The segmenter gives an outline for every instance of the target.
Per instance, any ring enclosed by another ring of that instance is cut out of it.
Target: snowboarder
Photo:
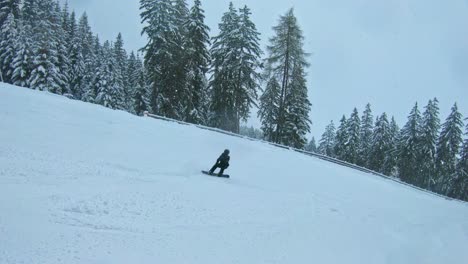
[[[220,168],[219,176],[222,176],[225,169],[229,167],[230,156],[229,155],[230,151],[227,149],[224,150],[224,151],[219,157],[214,165],[210,170],[209,173],[212,174],[213,174],[216,169],[219,168]]]

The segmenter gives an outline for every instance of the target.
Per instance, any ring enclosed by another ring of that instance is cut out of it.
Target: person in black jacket
[[[223,173],[225,169],[229,167],[229,163],[230,159],[229,153],[230,153],[228,149],[226,149],[220,156],[217,160],[213,167],[210,169],[209,173],[212,174],[213,174],[216,169],[220,167],[220,171],[218,175],[221,176]]]

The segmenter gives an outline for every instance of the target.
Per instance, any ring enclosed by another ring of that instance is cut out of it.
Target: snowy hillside
[[[394,182],[272,146],[199,129],[132,115],[42,92],[0,84],[0,263],[204,263],[462,263],[468,260],[468,204],[444,199]],[[200,175],[199,170],[208,168],[224,148],[231,148],[231,180]]]

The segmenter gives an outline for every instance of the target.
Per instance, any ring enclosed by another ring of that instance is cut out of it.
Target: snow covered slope
[[[462,263],[468,260],[468,204],[446,200],[390,181],[268,145],[185,126],[132,115],[46,93],[0,84],[0,263],[113,263],[373,263]],[[208,168],[225,147],[231,149],[230,180],[203,175],[198,171]]]

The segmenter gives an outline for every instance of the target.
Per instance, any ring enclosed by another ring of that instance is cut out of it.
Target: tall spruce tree
[[[421,137],[417,148],[418,154],[418,162],[420,165],[420,170],[418,173],[417,185],[426,189],[430,190],[436,178],[436,147],[440,124],[440,120],[438,116],[439,112],[438,101],[435,97],[434,100],[429,100],[422,117],[421,132]]]
[[[207,124],[208,120],[208,106],[207,81],[206,76],[209,67],[210,57],[208,46],[210,45],[210,41],[208,33],[210,29],[204,22],[204,10],[202,9],[200,0],[195,0],[194,4],[190,10],[189,18],[185,26],[187,29],[186,45],[187,59],[187,86],[190,93],[189,102],[186,108],[186,121],[191,123],[200,124]]]
[[[209,86],[211,91],[211,101],[210,112],[211,110],[210,124],[215,127],[234,132],[236,129],[236,111],[235,106],[236,68],[238,65],[238,51],[237,46],[239,38],[239,16],[231,1],[230,3],[229,10],[223,14],[219,28],[219,34],[212,38],[212,45],[210,52],[212,60],[211,69],[211,78],[209,82]]]
[[[386,175],[391,176],[397,176],[398,149],[399,136],[400,130],[393,116],[392,116],[390,124],[390,135],[389,150],[385,158],[384,165],[384,170]]]
[[[138,115],[142,115],[146,111],[150,111],[149,104],[149,93],[148,89],[149,87],[147,82],[146,73],[141,60],[137,55],[135,62],[135,67],[131,79],[135,86],[134,95],[134,112]]]
[[[311,122],[309,118],[309,115],[311,104],[308,99],[305,75],[301,65],[297,65],[293,70],[293,76],[291,81],[289,90],[285,98],[285,120],[281,143],[300,149],[304,147],[307,142],[306,133],[310,131],[310,126]]]
[[[66,44],[65,44],[67,48],[68,49],[70,45],[69,40],[69,36],[71,32],[71,15],[69,11],[69,8],[68,1],[66,1],[61,11],[61,18],[62,28],[64,29],[65,33]]]
[[[461,145],[463,141],[462,134],[463,123],[461,114],[458,110],[456,102],[452,107],[451,112],[442,126],[442,129],[437,143],[436,166],[439,177],[436,183],[435,190],[446,195],[451,192],[453,185],[453,179],[456,171],[457,159]]]
[[[280,17],[278,25],[273,28],[275,36],[270,39],[270,45],[268,45],[268,57],[266,60],[266,66],[265,75],[267,79],[276,78],[280,86],[280,90],[278,106],[278,112],[275,127],[276,128],[273,141],[279,143],[283,143],[289,145],[296,145],[298,141],[293,139],[296,135],[288,129],[294,128],[291,123],[298,122],[296,126],[307,132],[310,123],[307,112],[310,105],[306,96],[291,96],[292,92],[290,90],[295,87],[302,87],[296,90],[303,94],[306,89],[304,71],[308,64],[306,60],[307,55],[303,49],[303,45],[304,37],[291,8],[285,15]],[[292,117],[288,113],[288,107],[293,104],[287,99],[297,100],[301,100],[301,117],[295,120],[287,119]]]
[[[80,50],[82,55],[83,62],[78,62],[84,66],[83,71],[80,77],[81,81],[80,86],[80,90],[82,95],[87,94],[92,94],[94,91],[89,91],[91,88],[91,83],[95,75],[95,71],[97,63],[96,44],[96,37],[94,37],[90,26],[89,25],[88,17],[85,12],[80,18],[78,25],[78,30],[77,35],[79,39]],[[107,55],[112,57],[112,52]]]
[[[71,12],[70,19],[67,34],[67,45],[70,65],[71,65],[69,73],[69,85],[71,92],[76,99],[81,99],[83,92],[85,68],[85,64],[80,37],[83,34],[78,34],[79,31],[75,13]]]
[[[349,137],[348,130],[348,121],[345,116],[346,115],[343,115],[340,121],[340,125],[337,130],[336,133],[335,143],[334,150],[335,157],[341,160],[345,160],[347,152],[348,146]]]
[[[95,49],[95,39],[90,28],[87,14],[83,13],[80,18],[78,24],[76,24],[75,15],[73,12],[70,19],[70,32],[69,37],[72,43],[69,52],[69,60],[71,65],[70,74],[70,88],[73,95],[76,99],[87,101],[91,100],[90,94],[93,94],[92,88],[96,72],[96,63],[97,55]],[[84,98],[85,93],[88,97]]]
[[[419,164],[417,164],[417,148],[421,135],[420,127],[421,125],[421,116],[418,107],[417,102],[408,116],[408,120],[404,127],[402,128],[400,138],[398,156],[399,158],[398,163],[398,167],[400,179],[404,181],[412,184],[416,184],[419,168]]]
[[[103,46],[102,51],[101,66],[95,77],[96,102],[97,103],[109,108],[116,109],[120,109],[120,101],[119,97],[122,96],[120,83],[118,73],[113,69],[117,68],[117,63],[114,54],[114,48],[107,40]]]
[[[335,131],[335,126],[333,122],[334,121],[330,121],[330,124],[326,126],[325,131],[322,135],[322,136],[319,142],[318,152],[325,155],[330,157],[334,157],[335,155],[334,151],[335,149],[335,136],[336,138]]]
[[[54,2],[55,8],[52,18],[53,22],[53,31],[56,38],[55,48],[57,51],[57,66],[59,71],[60,85],[59,89],[55,91],[56,93],[70,95],[71,91],[70,84],[70,69],[71,67],[68,55],[67,40],[67,28],[65,24],[65,18],[59,2]]]
[[[391,175],[392,167],[384,166],[389,164],[385,164],[386,159],[390,154],[392,141],[391,134],[391,130],[386,113],[384,113],[379,117],[378,117],[374,128],[372,142],[372,146],[370,154],[369,163],[369,167],[373,170],[387,175]]]
[[[259,60],[262,53],[259,43],[260,39],[259,36],[260,34],[257,30],[255,24],[250,20],[251,12],[247,6],[245,6],[239,10],[239,32],[237,48],[238,52],[238,64],[235,68],[235,72],[236,86],[234,95],[235,97],[235,109],[236,113],[235,128],[235,132],[239,133],[241,120],[246,121],[250,114],[250,110],[252,106],[256,106],[257,94],[259,87],[259,82],[260,76],[256,70],[260,64]]]
[[[245,6],[237,12],[231,1],[228,12],[223,15],[222,20],[219,26],[220,30],[219,35],[213,38],[213,45],[211,51],[211,57],[213,58],[212,69],[213,74],[210,83],[213,95],[212,100],[212,109],[213,115],[212,122],[214,126],[227,130],[239,133],[241,120],[246,120],[249,116],[251,107],[254,105],[257,98],[259,75],[256,70],[259,65],[259,59],[261,52],[259,45],[259,34],[254,24],[250,19],[251,12],[249,8]]]
[[[16,41],[18,41],[19,28],[18,26],[20,11],[20,0],[0,0],[0,81],[5,82],[12,83],[12,76],[14,69],[12,66],[13,60],[15,56],[15,51]]]
[[[132,92],[128,80],[125,76],[128,71],[128,59],[127,54],[124,48],[124,42],[121,33],[119,33],[113,46],[113,53],[112,53],[115,62],[113,70],[115,78],[114,82],[115,82],[114,88],[116,105],[116,109],[131,111],[133,106],[132,97]]]
[[[103,96],[101,93],[99,101],[97,97],[99,95],[98,92],[107,89],[107,81],[106,70],[107,72],[106,64],[108,59],[106,56],[111,54],[105,54],[109,48],[110,43],[107,41],[101,45],[98,37],[96,37],[94,45],[94,54],[96,57],[95,70],[92,81],[89,88],[85,90],[83,94],[81,100],[87,102],[100,104],[105,105],[103,102]]]
[[[134,92],[137,80],[136,79],[135,73],[137,66],[137,58],[134,51],[131,51],[126,62],[127,68],[125,72],[123,72],[123,76],[128,84],[129,87],[134,87],[131,89]],[[133,109],[134,104],[133,105],[133,101],[131,106]],[[133,97],[133,93],[129,96]]]
[[[464,142],[460,155],[460,159],[457,166],[456,178],[454,180],[452,190],[449,195],[455,198],[463,200],[468,201],[468,144],[468,122],[465,130],[465,134],[467,137]],[[465,120],[468,121],[468,119]]]
[[[183,102],[186,97],[181,96],[181,92],[186,91],[178,89],[181,81],[176,78],[179,65],[176,56],[180,53],[181,45],[178,41],[181,39],[178,25],[177,12],[171,0],[140,0],[141,18],[144,25],[143,31],[148,37],[148,42],[143,49],[144,55],[145,66],[148,71],[149,77],[151,81],[151,108],[156,113],[170,118],[183,119],[183,113],[180,112],[183,107]]]
[[[278,114],[279,106],[280,86],[276,78],[272,77],[268,82],[267,86],[264,92],[260,98],[260,105],[258,115],[261,121],[261,130],[263,131],[264,139],[268,141],[274,141],[276,129]]]
[[[29,87],[29,77],[30,77],[33,53],[33,41],[30,26],[26,24],[26,26],[20,19],[19,24],[19,31],[17,36],[18,38],[15,44],[15,55],[12,62],[13,73],[12,74],[12,80],[11,80],[14,85],[25,87]]]
[[[357,163],[359,159],[360,139],[360,124],[361,122],[359,116],[358,111],[355,107],[348,121],[347,131],[348,137],[348,142],[346,150],[346,152],[344,160],[350,163],[357,164]]]
[[[372,113],[371,106],[368,102],[361,118],[360,137],[359,159],[358,160],[357,165],[367,167],[368,163],[369,155],[372,147],[373,127],[373,118]]]
[[[0,81],[10,83],[12,82],[12,77],[14,69],[12,66],[15,55],[16,49],[15,51],[16,41],[18,41],[17,21],[15,18],[13,13],[9,13],[7,17],[1,25],[0,30]]]
[[[178,95],[178,106],[176,110],[181,120],[187,121],[189,112],[188,107],[191,103],[191,91],[188,85],[188,66],[189,54],[187,49],[188,43],[188,31],[186,25],[188,24],[190,12],[187,5],[186,0],[172,0],[174,8],[174,19],[176,28],[174,37],[179,45],[172,48],[174,65],[173,68],[174,74],[173,85]]]
[[[56,12],[55,4],[53,0],[44,0],[37,3],[37,16],[40,18],[33,30],[34,42],[34,56],[31,74],[29,81],[31,88],[50,91],[54,93],[62,94],[65,83],[66,80],[60,70],[60,63],[58,55],[59,39],[58,41],[57,29],[61,27],[59,19],[56,19],[60,16]]]

